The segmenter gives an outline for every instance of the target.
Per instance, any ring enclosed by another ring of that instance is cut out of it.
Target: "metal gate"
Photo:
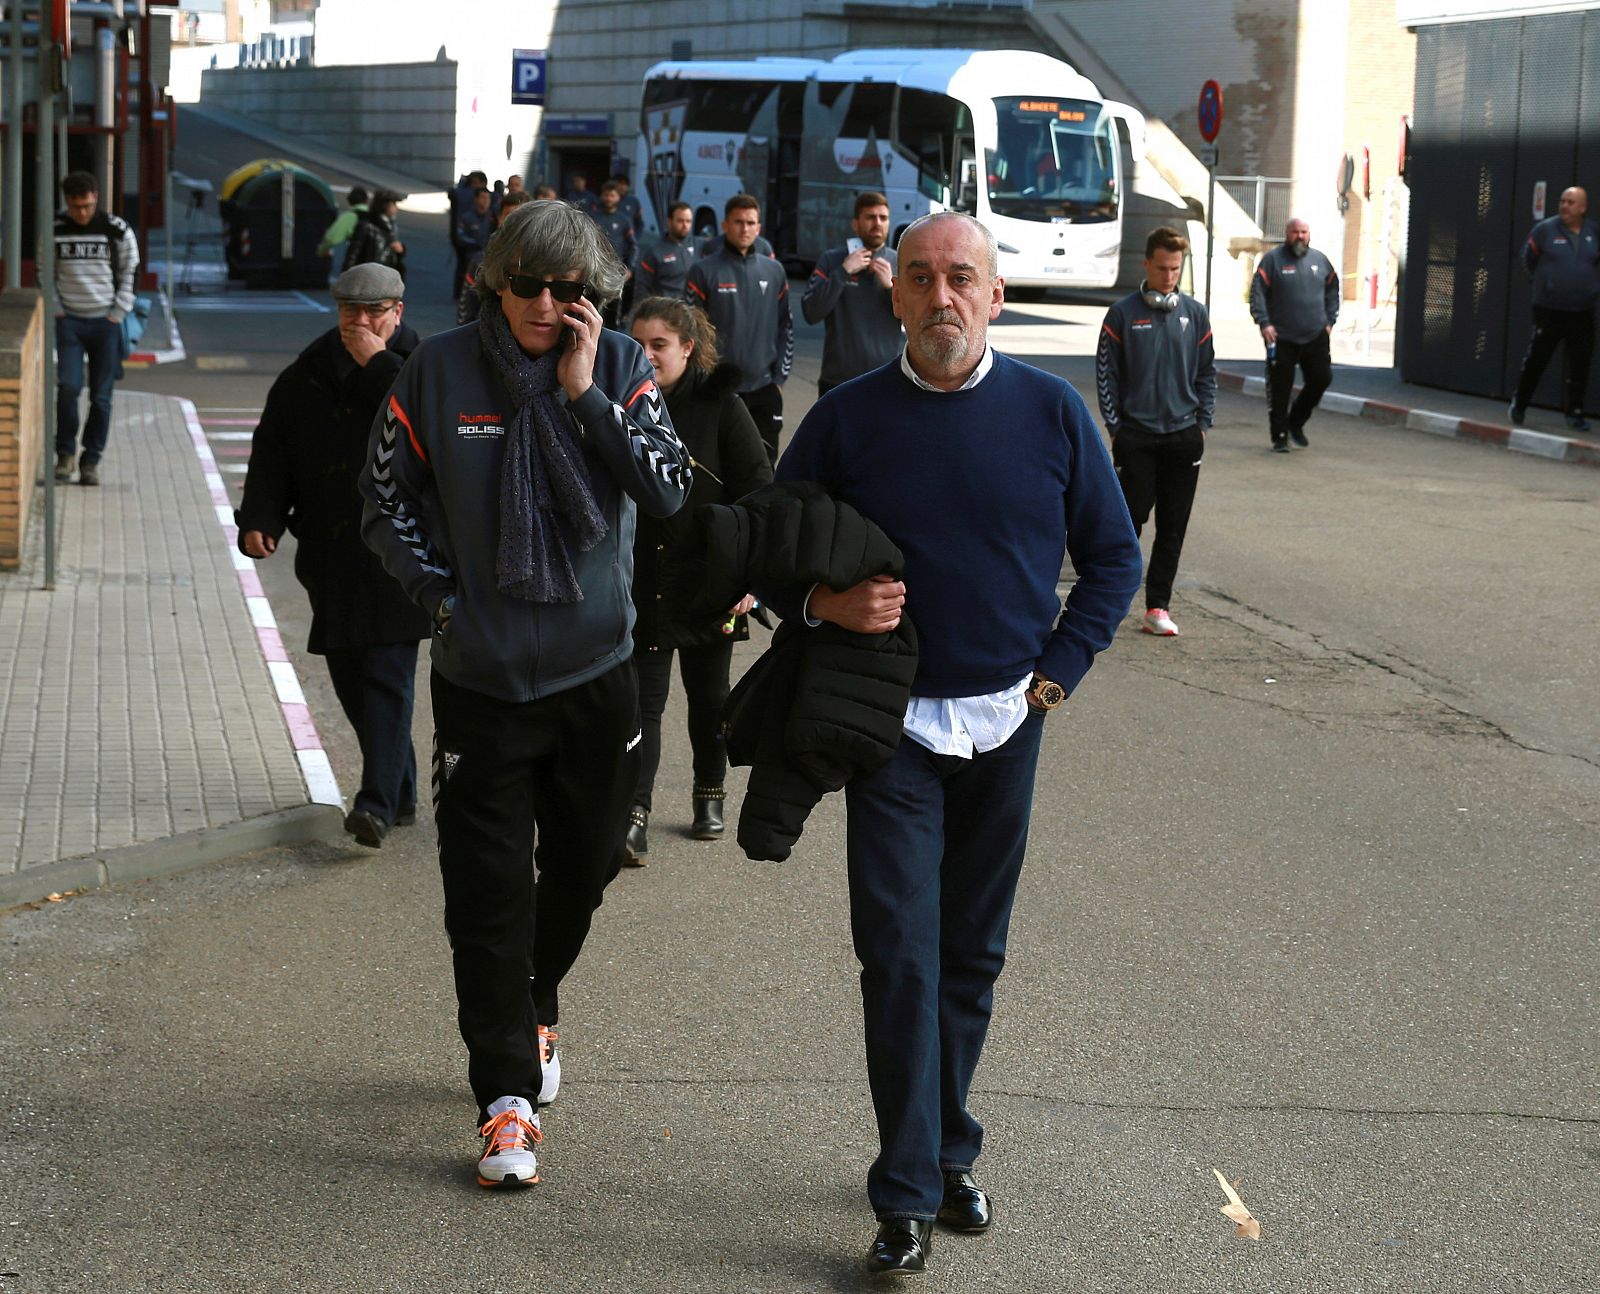
[[[1400,368],[1404,380],[1495,398],[1510,396],[1531,330],[1530,290],[1519,256],[1534,220],[1533,198],[1536,182],[1547,184],[1547,215],[1554,215],[1560,190],[1577,183],[1600,195],[1600,11],[1420,27],[1418,32],[1415,116],[1405,178],[1411,190],[1410,234],[1401,297]],[[1558,404],[1561,375],[1552,364],[1534,396],[1538,405]],[[1600,405],[1592,379],[1585,406]]]

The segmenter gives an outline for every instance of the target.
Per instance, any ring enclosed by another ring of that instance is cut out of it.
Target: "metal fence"
[[[1255,223],[1265,236],[1273,237],[1284,227],[1291,215],[1291,179],[1284,177],[1233,175],[1218,175],[1217,184],[1252,217]]]

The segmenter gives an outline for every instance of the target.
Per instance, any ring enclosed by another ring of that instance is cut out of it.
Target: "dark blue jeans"
[[[353,799],[353,808],[371,813],[390,826],[401,811],[413,811],[417,800],[415,751],[411,738],[417,642],[379,645],[328,653],[325,659],[339,702],[357,735],[363,759],[361,787]]]
[[[105,318],[84,318],[66,315],[56,319],[56,342],[58,362],[58,398],[56,448],[58,454],[76,454],[79,428],[78,400],[84,385],[84,366],[87,359],[89,373],[90,409],[83,431],[82,462],[91,465],[99,461],[108,439],[114,386],[121,358],[121,326]]]
[[[1026,845],[1044,715],[1031,710],[1022,727],[1002,746],[969,759],[937,755],[907,736],[884,768],[848,783],[848,876],[854,949],[860,962],[869,1081],[880,1138],[880,1153],[868,1174],[868,1197],[878,1217],[933,1218],[942,1200],[944,1171],[970,1171],[981,1149],[983,1129],[965,1107],[991,1015],[994,984],[1003,967],[1010,914]]]

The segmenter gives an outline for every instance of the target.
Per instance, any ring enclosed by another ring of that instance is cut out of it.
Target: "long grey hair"
[[[548,279],[577,270],[603,305],[621,296],[626,270],[593,220],[565,202],[545,200],[525,203],[512,209],[490,240],[475,282],[476,291],[487,301],[496,297],[507,286],[509,273],[522,272]]]

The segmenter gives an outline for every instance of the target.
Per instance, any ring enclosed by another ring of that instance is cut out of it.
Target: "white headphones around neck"
[[[1162,293],[1149,289],[1147,281],[1142,281],[1140,290],[1143,301],[1151,308],[1167,312],[1177,309],[1180,299],[1179,292]]]

